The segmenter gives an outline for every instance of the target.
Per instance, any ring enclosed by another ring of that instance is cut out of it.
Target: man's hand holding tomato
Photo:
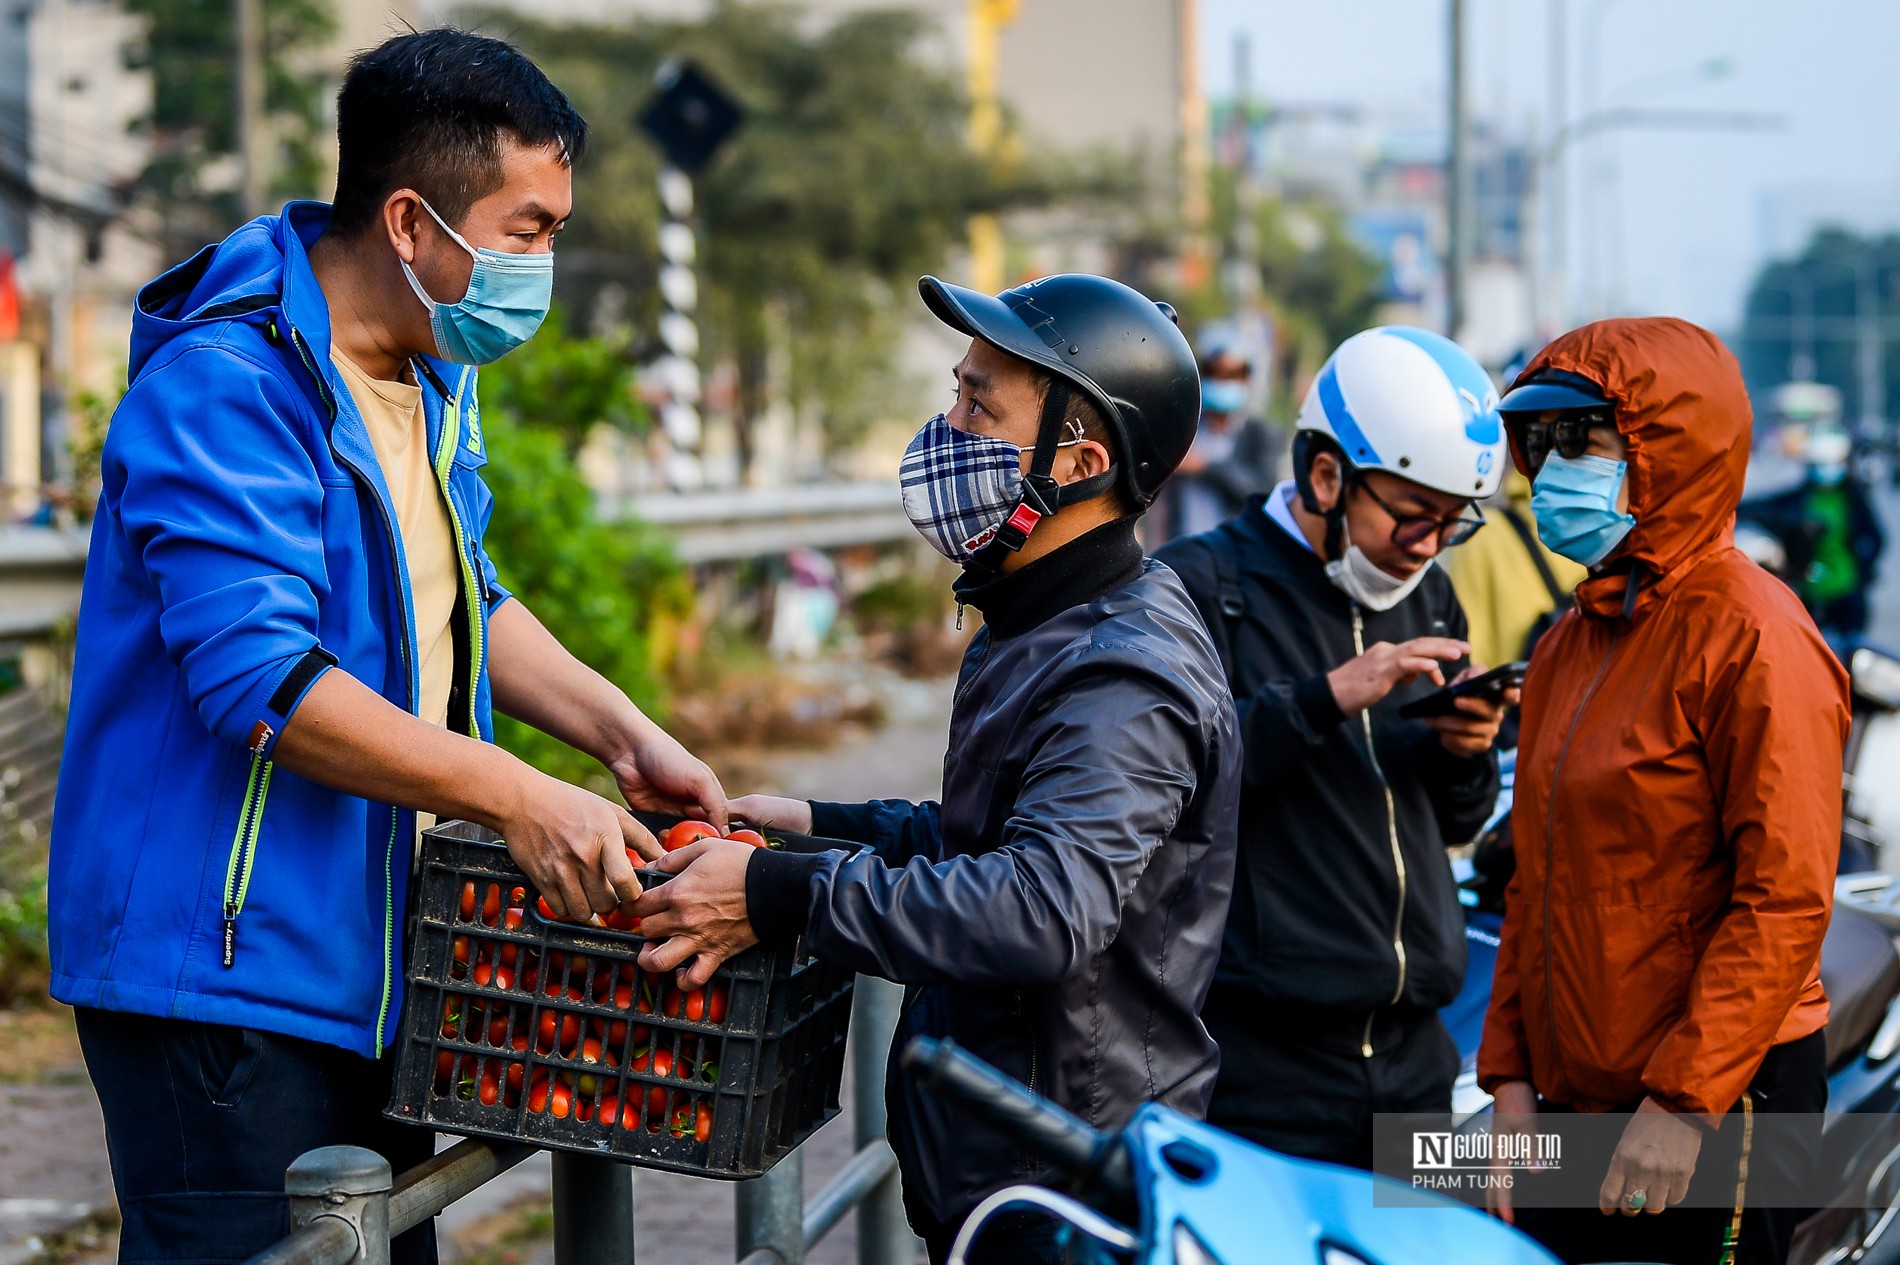
[[[640,919],[642,931],[651,941],[640,955],[641,968],[652,971],[679,970],[679,987],[689,990],[705,986],[722,962],[757,943],[746,899],[746,872],[757,849],[753,843],[734,839],[708,837],[662,855],[653,867],[676,876],[645,891],[630,911]]]

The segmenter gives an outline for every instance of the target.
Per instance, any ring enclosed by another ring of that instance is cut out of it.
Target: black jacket
[[[910,985],[887,1081],[890,1130],[914,1224],[953,1228],[987,1193],[1037,1171],[1027,1155],[971,1120],[967,1111],[910,1083],[895,1057],[914,1035],[946,1036],[1101,1128],[1118,1127],[1141,1101],[1156,1099],[1198,1118],[1206,1110],[1219,1056],[1199,1017],[1219,951],[1233,873],[1240,756],[1233,711],[1211,640],[1172,572],[1143,558],[1125,519],[1016,572],[958,595],[987,615],[963,662],[951,718],[942,803],[814,804],[814,833],[872,844],[873,854],[805,857],[758,853],[748,873],[747,896],[760,937],[802,928],[812,951],[830,961]]]
[[[1325,675],[1355,655],[1354,620],[1360,618],[1364,646],[1428,635],[1463,637],[1467,626],[1448,579],[1436,566],[1404,601],[1384,612],[1362,611],[1328,580],[1320,559],[1266,516],[1260,499],[1212,532],[1172,543],[1156,555],[1176,571],[1228,655],[1245,751],[1238,870],[1218,975],[1220,995],[1248,1005],[1281,1001],[1365,1015],[1389,1005],[1436,1010],[1460,990],[1465,962],[1464,929],[1444,848],[1471,840],[1487,817],[1499,788],[1495,757],[1460,758],[1446,752],[1431,727],[1396,716],[1399,705],[1436,688],[1424,677],[1398,689],[1368,713],[1378,755],[1374,768],[1362,719],[1342,716]],[[1215,551],[1222,536],[1232,548],[1241,616],[1223,614]],[[1394,821],[1389,822],[1380,769],[1391,792]],[[1395,826],[1404,868],[1396,864],[1390,832]]]

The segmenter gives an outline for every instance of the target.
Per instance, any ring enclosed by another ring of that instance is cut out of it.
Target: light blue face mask
[[[481,365],[493,363],[534,336],[550,309],[554,260],[551,252],[516,254],[476,248],[443,221],[426,200],[418,199],[443,231],[473,257],[474,265],[465,295],[455,303],[438,303],[427,294],[407,261],[399,261],[414,292],[430,312],[437,353],[443,359],[460,364]]]
[[[1532,509],[1541,541],[1554,552],[1587,567],[1595,566],[1611,553],[1635,524],[1635,517],[1616,508],[1617,496],[1626,476],[1627,463],[1606,458],[1586,455],[1573,459],[1552,452],[1533,483]]]
[[[1221,414],[1236,413],[1245,407],[1248,397],[1248,384],[1242,381],[1222,379],[1204,379],[1202,385],[1203,408],[1206,412]]]

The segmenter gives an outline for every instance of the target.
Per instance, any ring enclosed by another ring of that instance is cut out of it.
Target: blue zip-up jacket
[[[53,996],[69,1004],[269,1030],[375,1055],[393,1039],[402,996],[402,934],[415,822],[411,812],[333,791],[273,765],[274,744],[312,684],[335,665],[408,712],[418,709],[412,599],[391,498],[362,419],[331,363],[329,309],[305,254],[329,222],[327,205],[293,202],[280,217],[261,217],[143,288],[134,315],[128,389],[111,422],[81,604],[66,741],[54,817],[49,882]],[[486,739],[491,732],[486,650],[488,616],[507,598],[480,543],[493,503],[477,471],[485,460],[472,369],[418,359],[433,465],[445,491],[463,570],[450,727]]]

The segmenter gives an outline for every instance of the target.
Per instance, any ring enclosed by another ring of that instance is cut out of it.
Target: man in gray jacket
[[[905,454],[901,477],[907,511],[923,535],[965,569],[955,593],[986,617],[963,662],[952,714],[942,803],[821,804],[757,796],[733,802],[735,817],[870,844],[868,853],[798,856],[709,839],[662,859],[679,877],[648,892],[634,908],[657,941],[642,954],[648,969],[678,969],[690,986],[756,940],[802,934],[816,955],[911,986],[893,1053],[915,1036],[948,1037],[1099,1127],[1116,1128],[1146,1099],[1203,1115],[1218,1067],[1218,1052],[1198,1016],[1219,950],[1233,874],[1240,751],[1231,702],[1210,637],[1173,572],[1143,557],[1134,524],[1191,444],[1200,400],[1194,359],[1169,310],[1106,278],[1066,274],[991,297],[925,277],[920,290],[934,315],[972,339],[957,367],[954,408],[926,424]],[[912,1222],[940,1264],[961,1221],[986,1194],[1036,1173],[1032,1158],[908,1080],[893,1058],[889,1079],[890,1126]],[[1051,1223],[1024,1220],[979,1240],[976,1260],[1038,1262],[1056,1258]]]

